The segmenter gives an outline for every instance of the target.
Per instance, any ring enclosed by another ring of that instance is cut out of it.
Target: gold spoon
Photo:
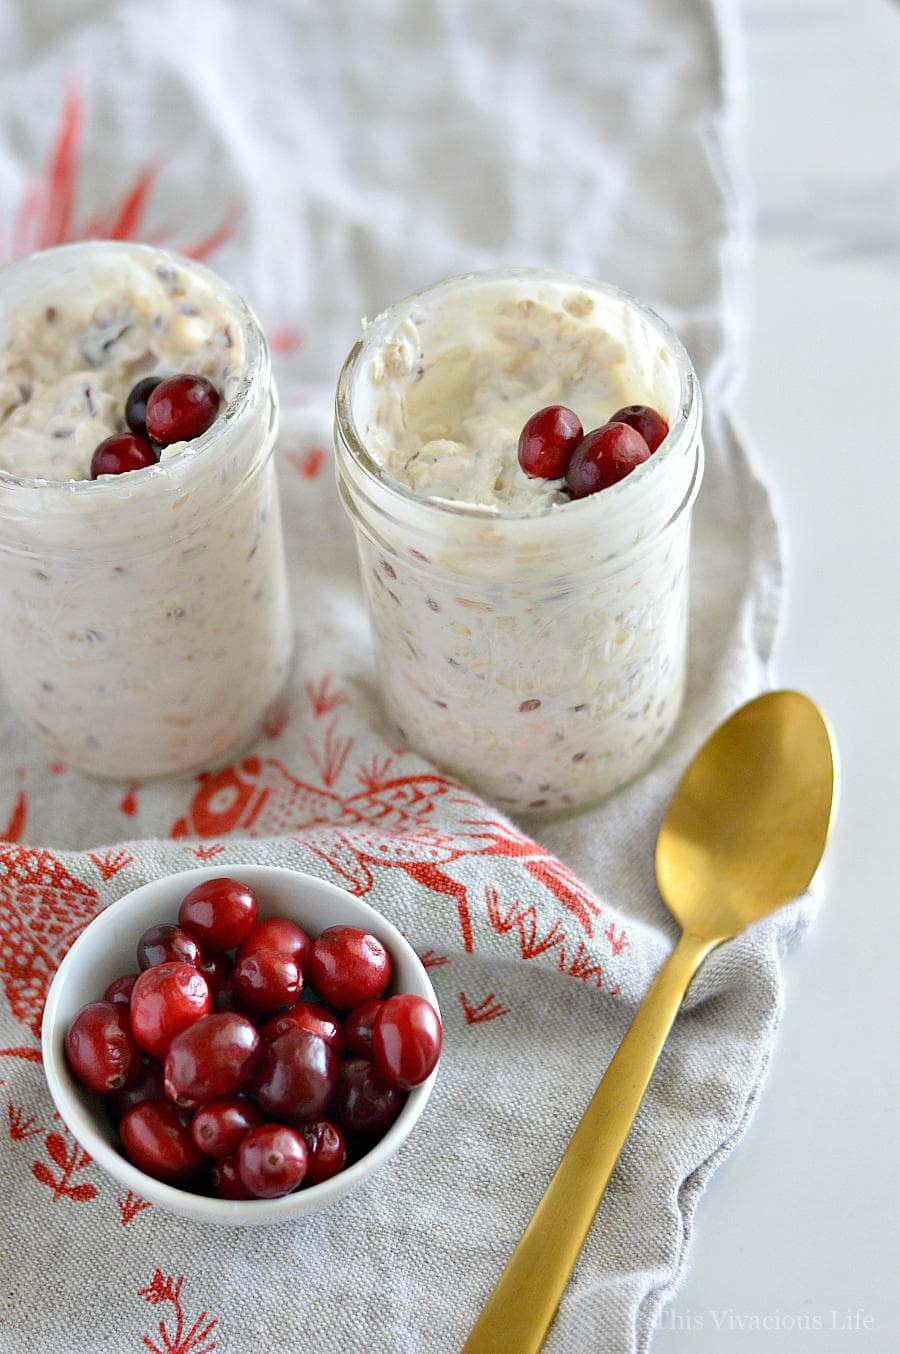
[[[773,691],[747,703],[718,728],[701,749],[680,782],[659,833],[656,850],[656,877],[661,895],[681,928],[680,938],[637,1011],[535,1211],[466,1342],[462,1354],[532,1354],[540,1350],[618,1158],[628,1136],[663,1045],[694,976],[710,951],[808,889],[826,845],[836,797],[836,752],[827,723],[814,702],[794,691]]]

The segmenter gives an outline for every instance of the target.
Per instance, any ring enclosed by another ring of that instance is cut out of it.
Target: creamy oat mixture
[[[269,365],[253,318],[230,289],[206,269],[148,247],[89,242],[39,254],[0,272],[0,675],[13,708],[43,739],[51,756],[79,769],[133,780],[201,767],[232,752],[254,734],[288,678],[292,641],[277,486],[271,457],[277,412]],[[223,396],[218,417],[201,439],[166,447],[158,465],[90,482],[90,460],[97,443],[123,428],[126,395],[140,376],[181,372],[207,375]]]
[[[122,260],[111,292],[102,267],[63,287],[58,297],[45,297],[39,309],[6,315],[0,355],[0,469],[16,476],[54,480],[89,479],[92,452],[105,437],[128,430],[123,419],[126,397],[137,380],[146,375],[201,374],[212,381],[226,406],[240,387],[245,361],[240,329],[213,290],[170,261]],[[184,442],[166,447],[161,455],[167,459],[185,448]]]
[[[370,363],[369,378],[376,395],[367,430],[368,447],[392,477],[427,497],[499,508],[506,512],[537,513],[570,502],[562,481],[528,477],[517,463],[517,443],[523,424],[537,409],[563,403],[580,416],[585,432],[602,424],[622,405],[652,401],[644,373],[631,361],[624,343],[598,321],[595,303],[585,291],[571,290],[563,296],[495,296],[473,314],[465,314],[455,298],[444,304],[438,316],[418,309],[400,323]]]
[[[648,403],[674,423],[683,393],[674,337],[621,295],[537,273],[459,278],[401,304],[365,328],[362,349],[344,374],[355,433],[384,476],[375,482],[343,438],[339,395],[338,470],[358,528],[357,543],[372,617],[380,676],[388,713],[411,745],[510,811],[548,813],[592,802],[632,778],[650,761],[672,728],[681,703],[685,661],[689,508],[700,479],[699,394],[691,415],[697,425],[619,484],[581,501],[571,502],[559,481],[531,479],[518,467],[517,446],[521,426],[538,409],[557,402],[575,410],[588,432],[624,404]]]

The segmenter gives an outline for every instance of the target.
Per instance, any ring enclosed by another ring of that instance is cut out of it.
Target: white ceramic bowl
[[[176,920],[180,901],[189,890],[204,880],[225,875],[242,880],[258,894],[261,917],[278,915],[292,919],[313,936],[332,925],[345,924],[363,928],[378,936],[390,951],[394,974],[388,992],[412,992],[439,1006],[424,967],[402,934],[372,907],[335,886],[304,873],[266,866],[236,866],[187,870],[144,885],[109,906],[92,921],[65,956],[52,983],[43,1016],[42,1041],[44,1068],[54,1103],[74,1136],[102,1168],[128,1189],[168,1211],[195,1221],[235,1226],[271,1225],[317,1211],[359,1186],[388,1161],[412,1131],[429,1098],[437,1072],[409,1093],[398,1119],[364,1157],[328,1181],[273,1200],[232,1201],[202,1196],[159,1182],[138,1169],[122,1155],[99,1098],[78,1083],[69,1070],[64,1051],[64,1035],[75,1013],[88,1002],[98,1000],[114,977],[136,970],[136,943],[146,927]]]

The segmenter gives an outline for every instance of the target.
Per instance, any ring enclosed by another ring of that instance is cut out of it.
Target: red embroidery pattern
[[[95,890],[68,873],[50,853],[17,846],[0,848],[0,977],[14,1017],[28,1025],[39,1038],[41,1017],[50,979],[60,960],[83,928],[97,912],[99,900]]]
[[[226,847],[220,843],[207,846],[200,846],[193,848],[193,853],[199,861],[207,861],[224,852]]]
[[[571,977],[587,982],[594,978],[597,989],[603,986],[603,969],[601,964],[592,964],[588,953],[583,942],[581,940],[571,960],[567,959],[565,949],[561,947],[559,955],[559,970]]]
[[[287,458],[301,477],[312,480],[318,477],[325,463],[327,454],[322,447],[313,447],[304,452],[292,451],[287,452]]]
[[[105,883],[134,860],[127,851],[108,849],[102,857],[92,852],[88,856],[98,869],[102,879]]]
[[[376,874],[385,869],[401,869],[417,884],[455,900],[465,949],[471,953],[474,945],[467,886],[449,873],[447,867],[476,856],[514,859],[568,911],[589,939],[594,933],[594,922],[604,911],[581,882],[542,847],[502,821],[459,816],[446,832],[429,826],[438,806],[469,815],[478,804],[458,784],[431,772],[388,777],[391,759],[373,760],[357,774],[364,788],[348,797],[297,779],[278,759],[250,757],[213,775],[203,776],[186,815],[173,824],[172,837],[219,837],[236,830],[255,837],[303,834],[306,844],[335,871],[343,885],[359,896],[373,888]],[[316,687],[306,687],[314,709],[334,700],[325,680]]]
[[[119,806],[120,812],[126,816],[134,816],[137,812],[138,808],[137,791],[141,788],[134,784],[126,792],[120,802]]]
[[[604,934],[609,943],[614,956],[618,956],[628,944],[626,933],[624,928],[617,928],[611,921]]]
[[[420,959],[424,968],[428,969],[447,965],[451,962],[448,957],[436,953],[430,949],[419,954]]]
[[[270,350],[275,354],[282,356],[294,353],[304,343],[304,336],[299,330],[292,326],[267,326],[267,332]]]
[[[24,1047],[13,1047],[0,1049],[0,1056],[5,1056],[16,1057],[27,1061],[31,1061],[42,1064],[42,1055],[41,1050]]]
[[[217,1348],[216,1341],[208,1339],[218,1323],[218,1318],[208,1319],[205,1310],[200,1313],[189,1329],[185,1331],[185,1319],[181,1299],[183,1277],[163,1276],[162,1270],[156,1269],[150,1282],[145,1288],[137,1290],[137,1295],[144,1298],[149,1305],[158,1306],[165,1303],[172,1305],[175,1318],[175,1329],[170,1333],[166,1321],[160,1320],[157,1327],[160,1345],[145,1334],[142,1345],[152,1354],[210,1354]]]
[[[543,937],[539,936],[539,919],[535,905],[525,907],[517,902],[512,903],[506,911],[502,911],[497,891],[492,888],[485,888],[485,898],[488,917],[492,928],[500,935],[504,935],[515,929],[518,935],[522,959],[531,959],[553,948],[565,939],[565,932],[556,918]]]
[[[0,841],[19,842],[24,832],[27,816],[27,798],[24,791],[19,791],[9,821],[0,834]]]
[[[496,1000],[494,994],[490,992],[478,1005],[471,1005],[465,993],[461,991],[458,995],[465,1015],[466,1024],[470,1025],[490,1021],[509,1014],[511,1008]]]
[[[125,1196],[117,1196],[116,1200],[120,1216],[120,1225],[125,1227],[141,1212],[152,1206],[149,1201],[129,1190]]]
[[[76,1202],[92,1201],[98,1193],[96,1187],[91,1182],[71,1183],[72,1176],[91,1164],[92,1158],[73,1138],[69,1144],[59,1132],[51,1131],[46,1136],[44,1142],[49,1157],[59,1170],[58,1176],[42,1161],[35,1161],[32,1166],[32,1173],[37,1180],[51,1189],[54,1203],[64,1197]]]
[[[158,163],[147,165],[119,201],[80,226],[74,223],[75,197],[80,167],[84,106],[80,93],[73,84],[66,95],[54,149],[44,174],[27,186],[15,220],[11,253],[13,257],[69,241],[94,238],[134,239],[141,230],[152,188],[162,166]],[[196,259],[206,258],[230,238],[235,228],[238,214],[233,209],[223,223],[207,237],[191,245],[180,245],[181,252]],[[159,233],[152,242],[160,243],[165,236]],[[7,259],[0,244],[0,263]]]
[[[7,1105],[9,1128],[9,1136],[12,1141],[23,1141],[29,1137],[39,1135],[42,1130],[36,1123],[36,1116],[30,1116],[26,1118],[24,1109],[10,1101]]]
[[[263,724],[263,731],[267,737],[274,740],[280,736],[290,721],[292,710],[291,701],[289,695],[277,700],[266,715]]]
[[[326,673],[318,683],[307,681],[305,685],[305,690],[314,715],[317,719],[336,710],[349,701],[349,694],[342,689],[332,690],[331,685],[333,679],[331,673]]]
[[[337,731],[337,716],[329,722],[325,730],[324,737],[320,745],[315,744],[308,737],[305,741],[308,752],[319,771],[324,785],[330,788],[337,782],[345,765],[354,741],[352,737],[339,737]]]

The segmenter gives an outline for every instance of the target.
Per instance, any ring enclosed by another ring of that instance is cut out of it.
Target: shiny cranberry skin
[[[116,1123],[130,1109],[146,1100],[161,1100],[165,1099],[164,1092],[162,1066],[157,1060],[146,1060],[132,1073],[124,1086],[107,1097],[107,1107],[112,1118]]]
[[[525,424],[520,435],[518,445],[518,460],[523,471],[532,478],[559,479],[565,475],[571,456],[583,437],[583,426],[573,411],[564,406],[554,405],[542,409],[530,417]]]
[[[210,1178],[213,1192],[218,1198],[233,1200],[248,1200],[255,1197],[243,1183],[238,1173],[237,1154],[217,1161],[212,1170]]]
[[[297,1001],[303,984],[302,973],[296,961],[288,955],[274,950],[261,949],[236,962],[230,982],[242,1008],[257,1014],[268,1014],[289,1006]]]
[[[142,971],[159,964],[171,962],[185,963],[197,967],[202,960],[202,953],[197,941],[183,930],[173,924],[162,924],[150,928],[143,933],[137,944],[137,958],[139,966]]]
[[[215,1008],[220,993],[229,986],[233,965],[232,961],[227,954],[214,954],[204,957],[197,966],[198,970],[207,981]]]
[[[350,1011],[345,1018],[343,1026],[347,1050],[352,1053],[368,1058],[372,1058],[372,1029],[374,1021],[384,1003],[382,999],[376,998],[362,1003]]]
[[[94,450],[90,468],[90,479],[95,480],[104,475],[117,475],[145,468],[156,463],[158,459],[156,451],[144,440],[131,434],[116,434],[103,440]]]
[[[346,1166],[348,1157],[346,1140],[342,1131],[337,1125],[328,1120],[319,1120],[303,1125],[300,1129],[308,1150],[308,1161],[305,1181],[306,1185],[318,1184],[338,1174]]]
[[[210,1012],[211,1004],[209,988],[203,976],[191,965],[180,963],[165,963],[145,970],[138,978],[133,989],[130,1008],[131,1027],[138,1044],[153,1057],[163,1058],[174,1037]]]
[[[373,1025],[373,1061],[378,1074],[390,1085],[402,1090],[409,1090],[424,1081],[434,1069],[439,1059],[442,1045],[442,1026],[437,1012],[429,1002],[415,994],[406,993],[393,996],[382,1003]]]
[[[103,1000],[110,1002],[115,1005],[122,1005],[127,1009],[130,1005],[131,993],[139,974],[126,974],[115,979],[109,985],[103,995]]]
[[[125,420],[132,433],[141,438],[146,439],[148,435],[146,427],[146,406],[148,398],[153,391],[161,382],[163,378],[156,376],[147,376],[138,381],[133,387],[126,400],[125,409]]]
[[[287,1010],[273,1016],[262,1029],[263,1042],[270,1042],[291,1028],[298,1027],[304,1028],[324,1039],[331,1049],[335,1057],[339,1059],[344,1055],[344,1034],[338,1018],[323,1006],[310,1002],[302,1001]]]
[[[197,940],[206,953],[221,953],[240,945],[252,931],[257,921],[258,901],[253,891],[241,882],[227,877],[208,879],[192,889],[182,901],[178,916],[180,926]]]
[[[243,1138],[249,1130],[263,1122],[263,1115],[251,1101],[238,1097],[228,1097],[209,1102],[197,1109],[190,1126],[196,1146],[211,1157],[224,1158],[236,1152]]]
[[[650,456],[650,450],[640,433],[626,424],[611,422],[587,434],[574,453],[566,474],[566,486],[573,499],[580,499],[602,490],[623,479]]]
[[[112,1092],[124,1085],[132,1069],[136,1069],[140,1062],[140,1051],[130,1030],[127,1010],[109,1001],[88,1003],[77,1012],[68,1029],[65,1038],[65,1049],[70,1069],[81,1083],[96,1092]]]
[[[208,1015],[187,1028],[171,1041],[166,1055],[164,1071],[166,1094],[178,1103],[191,1106],[230,1096],[246,1081],[256,1059],[260,1046],[260,1038],[257,1030],[246,1017],[236,1013],[223,1012]]]
[[[210,427],[219,409],[220,397],[214,386],[204,376],[185,374],[164,379],[152,392],[147,400],[145,418],[148,435],[153,441],[163,445],[197,438]]]
[[[266,1113],[291,1123],[302,1123],[321,1116],[331,1100],[337,1079],[339,1064],[325,1040],[302,1027],[293,1027],[263,1047],[250,1084],[252,1093]]]
[[[203,1153],[196,1147],[189,1127],[175,1108],[166,1101],[145,1100],[124,1113],[119,1125],[119,1132],[126,1155],[133,1163],[150,1176],[173,1185],[188,1184],[202,1168],[206,1160]]]
[[[391,960],[385,946],[371,933],[349,926],[334,926],[325,930],[314,940],[305,965],[305,974],[323,1000],[333,1006],[346,1009],[378,996],[383,992],[391,978]]]
[[[400,1091],[384,1082],[379,1076],[370,1060],[362,1058],[346,1060],[341,1066],[330,1114],[342,1128],[370,1137],[383,1134],[399,1114],[405,1098]]]
[[[608,422],[623,422],[635,430],[645,439],[651,454],[655,452],[668,434],[669,426],[665,419],[651,407],[639,404],[624,407],[613,414]]]
[[[237,1152],[238,1173],[242,1181],[255,1198],[276,1198],[289,1193],[303,1181],[307,1169],[308,1151],[304,1138],[294,1129],[278,1123],[268,1123],[252,1129],[244,1138]]]
[[[260,920],[239,947],[236,958],[238,962],[259,949],[272,949],[288,954],[302,967],[311,944],[309,937],[298,925],[288,919],[273,917]]]

